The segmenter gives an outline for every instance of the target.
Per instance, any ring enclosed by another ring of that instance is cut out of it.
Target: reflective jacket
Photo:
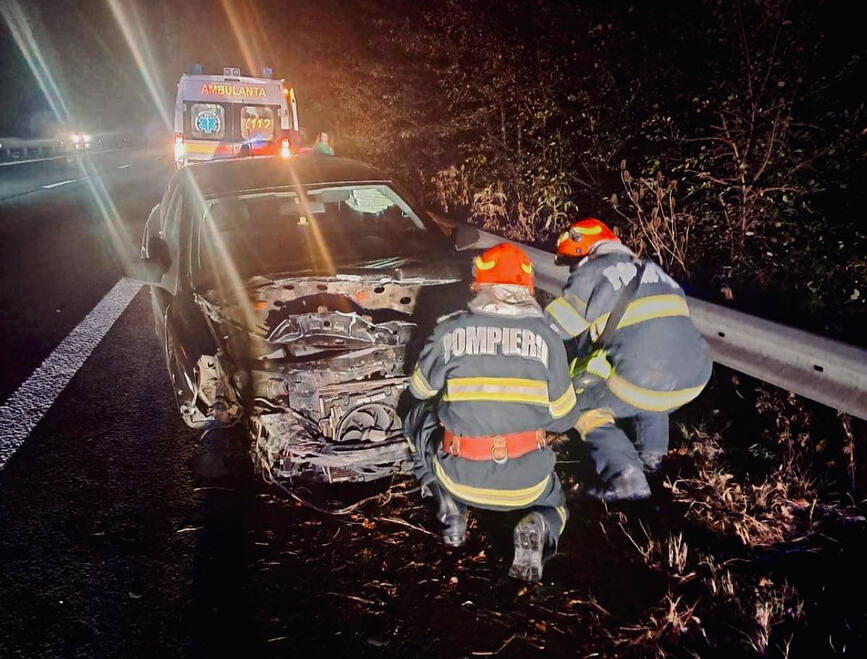
[[[603,378],[610,393],[626,406],[644,411],[667,412],[684,405],[700,393],[710,377],[711,366],[706,343],[692,324],[684,294],[680,286],[654,262],[647,260],[640,284],[621,319],[605,353],[592,360],[589,371]],[[579,355],[587,356],[591,354],[622,291],[637,274],[636,258],[629,249],[617,242],[600,243],[571,273],[561,296],[545,308],[552,327],[565,339],[577,338]]]
[[[541,308],[532,300],[516,305],[489,300],[487,304],[482,295],[469,310],[458,312],[441,320],[421,352],[410,381],[410,391],[417,398],[422,400],[439,396],[438,414],[442,425],[456,435],[469,436],[504,434],[539,429],[560,432],[570,428],[577,414],[575,393],[570,380],[565,349],[562,341],[546,322]]]

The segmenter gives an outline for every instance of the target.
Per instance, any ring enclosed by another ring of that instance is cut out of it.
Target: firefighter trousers
[[[564,492],[554,468],[556,458],[550,448],[536,450],[517,458],[512,458],[501,464],[494,461],[473,461],[454,456],[441,450],[441,431],[432,434],[424,449],[424,459],[416,463],[415,475],[423,483],[432,477],[443,490],[456,501],[470,507],[499,511],[525,510],[540,513],[546,522],[546,556],[554,553],[568,517]]]
[[[594,469],[608,493],[617,498],[629,499],[646,497],[650,492],[644,473],[656,471],[668,450],[669,434],[668,413],[638,412],[630,417],[618,419],[619,425],[610,410],[602,409],[587,410],[579,419],[578,426],[587,447]],[[624,429],[624,425],[634,433],[634,440]]]

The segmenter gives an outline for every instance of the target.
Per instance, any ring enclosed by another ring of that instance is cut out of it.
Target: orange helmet
[[[595,218],[585,218],[572,224],[568,230],[560,235],[557,242],[557,251],[559,255],[570,257],[581,257],[586,256],[594,245],[602,241],[619,240],[607,225]]]
[[[513,244],[504,242],[490,248],[474,259],[474,288],[480,284],[513,284],[526,287],[532,292],[534,291],[532,262],[524,251]]]

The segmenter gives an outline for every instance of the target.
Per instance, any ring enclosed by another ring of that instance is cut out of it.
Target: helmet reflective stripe
[[[574,226],[569,230],[581,235],[599,235],[602,231],[602,227],[598,225],[588,227]],[[576,238],[579,240],[581,238]]]
[[[561,245],[564,242],[569,239],[570,235],[569,231],[565,231],[559,235],[557,242],[557,246]]]
[[[496,261],[487,261],[483,260],[481,256],[477,256],[474,261],[475,267],[479,270],[485,271],[494,268],[496,265]]]
[[[526,264],[522,263],[521,265],[521,269],[527,274],[532,274],[533,270],[533,268],[532,264]]]

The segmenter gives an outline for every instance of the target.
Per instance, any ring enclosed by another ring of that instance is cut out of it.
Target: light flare
[[[0,13],[9,30],[58,122],[67,124],[70,114],[61,92],[47,64],[41,48],[37,42],[30,25],[30,21],[17,0],[4,0],[0,5]]]
[[[241,17],[237,5],[229,0],[221,0],[221,4],[228,20],[233,33],[241,51],[249,75],[255,75],[258,71],[256,65],[258,53],[254,52],[255,45],[245,37],[248,31],[245,26],[245,20]]]
[[[308,248],[318,261],[325,266],[325,269],[329,274],[334,275],[336,270],[327,245],[316,221],[303,186],[298,177],[294,167],[290,164],[288,168],[291,186],[297,191],[301,205],[306,216],[311,219],[310,226],[313,238],[312,245],[308,237]]]
[[[195,197],[193,204],[195,211],[193,215],[195,221],[201,222],[200,231],[206,232],[216,250],[221,267],[215,269],[218,280],[216,284],[217,289],[225,299],[237,299],[246,326],[253,328],[257,326],[257,321],[252,299],[251,301],[246,283],[241,276],[219,231],[213,229],[212,223],[208,222],[206,216],[208,203],[195,179],[188,170],[184,169],[185,174]]]
[[[166,101],[161,90],[163,86],[160,74],[162,67],[159,62],[154,56],[150,47],[146,30],[134,4],[117,0],[107,0],[112,13],[124,37],[137,65],[139,72],[149,92],[155,107],[165,126],[169,129],[173,123]]]
[[[111,197],[97,168],[93,163],[90,156],[81,156],[78,163],[83,180],[86,184],[93,199],[112,248],[121,263],[122,271],[129,272],[132,265],[138,262],[139,256],[135,239],[130,235],[128,228]]]

